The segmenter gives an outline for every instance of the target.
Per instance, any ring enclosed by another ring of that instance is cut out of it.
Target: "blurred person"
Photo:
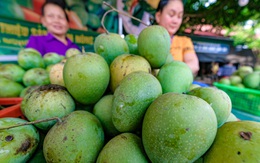
[[[43,26],[47,28],[47,34],[45,35],[30,36],[30,37],[26,46],[26,48],[33,48],[37,50],[43,55],[50,52],[54,52],[64,56],[66,52],[69,48],[75,48],[79,49],[79,47],[75,44],[68,38],[66,36],[67,32],[69,29],[69,19],[67,14],[65,10],[65,4],[61,3],[58,1],[50,1],[50,0],[45,2],[42,6],[42,13],[41,22]]]
[[[212,74],[212,79],[213,81],[217,81],[218,79],[219,64],[218,62],[217,62],[213,62],[211,66],[212,66],[211,70]]]
[[[170,51],[174,59],[175,60],[185,62],[191,69],[194,75],[195,76],[196,76],[199,70],[199,63],[198,58],[194,49],[193,43],[192,43],[191,39],[185,36],[179,36],[175,35],[176,33],[179,29],[182,23],[184,12],[184,5],[182,1],[183,0],[160,0],[155,15],[155,19],[157,24],[163,26],[168,32],[171,38],[171,47]]]
[[[236,70],[236,68],[231,61],[228,61],[226,64],[220,67],[218,72],[218,76],[220,76],[220,78],[224,77],[228,77],[232,75]]]

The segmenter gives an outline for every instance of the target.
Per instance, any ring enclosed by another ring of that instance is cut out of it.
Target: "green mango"
[[[120,163],[124,162],[141,163],[148,163],[149,161],[147,157],[143,148],[141,138],[136,135],[132,133],[123,133],[119,135],[118,135],[113,138],[104,146],[99,155],[97,159],[96,163],[105,163],[103,162],[110,163]]]
[[[115,33],[111,33],[107,34],[108,33],[101,33],[103,34],[99,34],[95,39],[94,44],[94,52],[102,56],[107,62],[109,66],[115,58],[120,55],[125,54],[129,54],[129,50],[128,46],[126,42],[120,35]]]
[[[26,94],[22,101],[21,106],[21,110],[28,120],[32,121],[50,118],[55,117],[62,117],[69,114],[70,113],[75,110],[75,104],[74,100],[71,96],[67,91],[65,87],[58,85],[47,85],[43,86],[40,86],[32,91],[30,93]],[[34,125],[42,130],[47,131],[57,122],[54,120],[51,121],[38,123]]]
[[[122,79],[129,74],[133,72],[139,71],[143,71],[149,73],[151,73],[151,67],[149,63],[144,57],[136,55],[128,54],[122,54],[114,59],[110,66],[110,89],[114,92],[116,88],[119,84]]]
[[[104,132],[101,124],[97,117],[91,113],[86,111],[75,111],[70,114],[62,118],[60,122],[56,123],[49,131],[46,136],[44,140],[43,148],[44,156],[47,162],[80,162],[84,163],[89,162],[95,162],[97,158],[99,153],[104,145]]]
[[[109,67],[107,63],[104,58],[97,54],[93,53],[83,53],[85,54],[76,55],[67,59],[63,69],[63,79],[66,87],[69,92],[75,99],[77,101],[85,105],[95,104],[103,95],[107,88],[109,83],[110,78],[110,74]]]
[[[229,77],[230,84],[232,85],[236,85],[242,82],[242,78],[240,76],[236,75],[233,75]]]
[[[39,51],[36,50],[32,48],[26,48],[24,49],[23,49],[19,51],[17,60],[19,65],[24,69],[27,70],[33,68],[45,68],[44,60],[43,60],[42,56]]]
[[[180,93],[186,92],[188,91],[193,80],[193,75],[191,69],[183,62],[177,61],[173,61],[163,65],[160,70],[157,76],[157,77],[161,84],[162,85],[163,93],[171,92]]]
[[[169,63],[175,60],[174,59],[174,58],[171,53],[169,53],[166,59],[165,64]]]
[[[111,138],[109,137],[113,137],[119,134],[120,133],[115,127],[112,121],[112,109],[113,99],[113,95],[109,94],[111,95],[106,95],[101,98],[94,106],[93,110],[93,114],[97,116],[97,117],[100,121],[103,127],[106,137]]]
[[[55,65],[53,64],[49,65],[44,69],[49,73],[50,73],[51,68]]]
[[[93,13],[89,13],[89,18],[88,19],[87,26],[95,30],[99,28],[101,25],[101,20],[98,15]]]
[[[245,87],[253,89],[257,89],[259,87],[260,83],[260,72],[256,72],[258,71],[254,72],[253,72],[247,75],[243,78],[243,83]]]
[[[214,111],[208,103],[200,98],[194,96],[169,92],[161,95],[151,104],[147,110],[143,119],[142,130],[142,139],[144,148],[151,162],[193,162],[198,159],[209,149],[215,138],[217,131],[217,120]]]
[[[162,67],[160,66],[164,65],[169,54],[171,42],[170,40],[170,36],[168,32],[164,27],[157,25],[152,25],[142,30],[138,37],[138,43],[137,41],[138,50],[139,54],[148,60],[148,61],[151,65],[151,67],[156,69]]]
[[[222,90],[212,87],[198,87],[200,88],[196,88],[186,93],[190,95],[196,96],[206,101],[213,109],[215,113],[217,118],[218,126],[219,127],[224,124],[227,120],[231,112],[232,107],[232,103],[230,98],[227,93]]]
[[[238,71],[238,75],[243,79],[246,75],[252,73],[253,72],[253,68],[250,66],[240,66],[237,71]]]
[[[68,58],[75,55],[80,54],[81,54],[80,50],[79,50],[76,48],[70,48],[66,51],[65,56],[67,58]]]
[[[118,131],[123,132],[132,132],[138,130],[141,126],[142,120],[145,113],[150,104],[159,96],[162,94],[162,89],[160,84],[158,80],[152,74],[142,71],[137,71],[131,73],[124,77],[124,78],[119,84],[114,93],[114,98],[112,108],[112,121]]]
[[[24,88],[21,92],[19,96],[20,97],[25,97],[25,95],[31,92],[35,89],[39,87],[40,86],[29,86],[25,88]]]
[[[218,129],[216,137],[214,142],[210,148],[204,156],[204,163],[237,162],[246,162],[253,163],[259,162],[260,146],[260,123],[252,121],[235,121],[231,122],[227,122]]]
[[[234,121],[238,121],[238,118],[232,113],[231,112],[227,120],[225,121],[227,122]]]
[[[233,86],[240,88],[245,88],[244,84],[240,83],[237,84]]]
[[[201,87],[200,85],[196,84],[191,84],[191,87],[190,85],[189,91],[190,91],[196,88]]]
[[[49,74],[46,69],[40,68],[33,68],[29,70],[25,72],[25,73],[23,77],[23,84],[28,87],[29,86],[43,85],[50,84]]]
[[[45,66],[45,67],[49,67],[47,66],[51,65],[61,62],[61,61],[63,58],[58,54],[54,52],[52,52],[44,54],[43,58]]]
[[[11,64],[6,64],[0,65],[0,77],[4,77],[8,79],[12,80],[16,82],[22,82],[23,77],[25,73],[25,70],[20,66],[16,64],[13,64],[9,63]]]
[[[137,39],[138,41],[138,36],[137,36],[133,34],[127,34],[124,38],[126,42],[128,45],[129,49],[129,53],[132,54],[139,55],[138,48]]]
[[[30,159],[37,147],[39,142],[39,133],[36,128],[32,125],[23,125],[25,126],[21,126],[9,129],[0,129],[0,158],[1,162],[15,163],[20,162],[25,162]],[[13,126],[22,123],[28,122],[28,121],[18,118],[0,118],[0,128],[5,127]]]
[[[219,81],[219,83],[227,85],[231,85],[231,82],[229,78],[221,78]]]
[[[13,81],[2,77],[0,77],[0,98],[3,97],[19,97],[20,94],[24,88],[24,86],[19,83]]]

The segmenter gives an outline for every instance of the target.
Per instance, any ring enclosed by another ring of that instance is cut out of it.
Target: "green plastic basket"
[[[214,82],[213,85],[222,90],[228,94],[232,102],[232,108],[250,113],[255,115],[260,116],[260,91],[252,89],[246,88],[241,88],[233,86],[221,84],[217,82]]]

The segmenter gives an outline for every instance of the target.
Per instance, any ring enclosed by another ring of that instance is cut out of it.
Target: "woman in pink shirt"
[[[37,50],[43,55],[49,52],[54,52],[59,54],[60,55],[65,55],[66,51],[70,48],[75,48],[79,49],[79,47],[66,37],[67,32],[69,28],[69,20],[65,10],[65,5],[64,8],[61,4],[54,2],[56,1],[50,2],[52,1],[47,1],[43,4],[42,9],[42,17],[41,19],[42,25],[46,27],[47,31],[47,35],[39,36],[30,36],[29,40],[26,46],[26,48],[33,48]]]

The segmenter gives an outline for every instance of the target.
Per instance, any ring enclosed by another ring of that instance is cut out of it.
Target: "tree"
[[[212,27],[217,27],[221,29],[226,29],[227,31],[226,35],[234,39],[234,44],[237,45],[242,44],[246,45],[250,48],[254,49],[258,51],[260,48],[260,37],[256,38],[256,30],[260,28],[260,14],[259,10],[260,6],[260,0],[249,0],[248,4],[244,6],[239,6],[238,1],[215,0],[216,2],[209,5],[210,6],[205,5],[210,2],[207,0],[190,0],[185,3],[185,10],[184,21],[181,32],[188,27],[192,27],[201,24],[210,24],[214,26]],[[243,28],[248,20],[252,20],[253,23],[250,29]]]
[[[238,1],[236,0],[229,1],[225,0],[218,0],[214,3],[211,3],[208,7],[206,4],[210,2],[207,0],[190,0],[185,3],[185,10],[184,21],[186,26],[191,26],[199,24],[211,24],[214,26],[231,27],[238,24],[246,21],[250,19],[259,20],[260,16],[259,10],[260,4],[260,0],[249,0],[248,4],[242,7],[238,5]]]

